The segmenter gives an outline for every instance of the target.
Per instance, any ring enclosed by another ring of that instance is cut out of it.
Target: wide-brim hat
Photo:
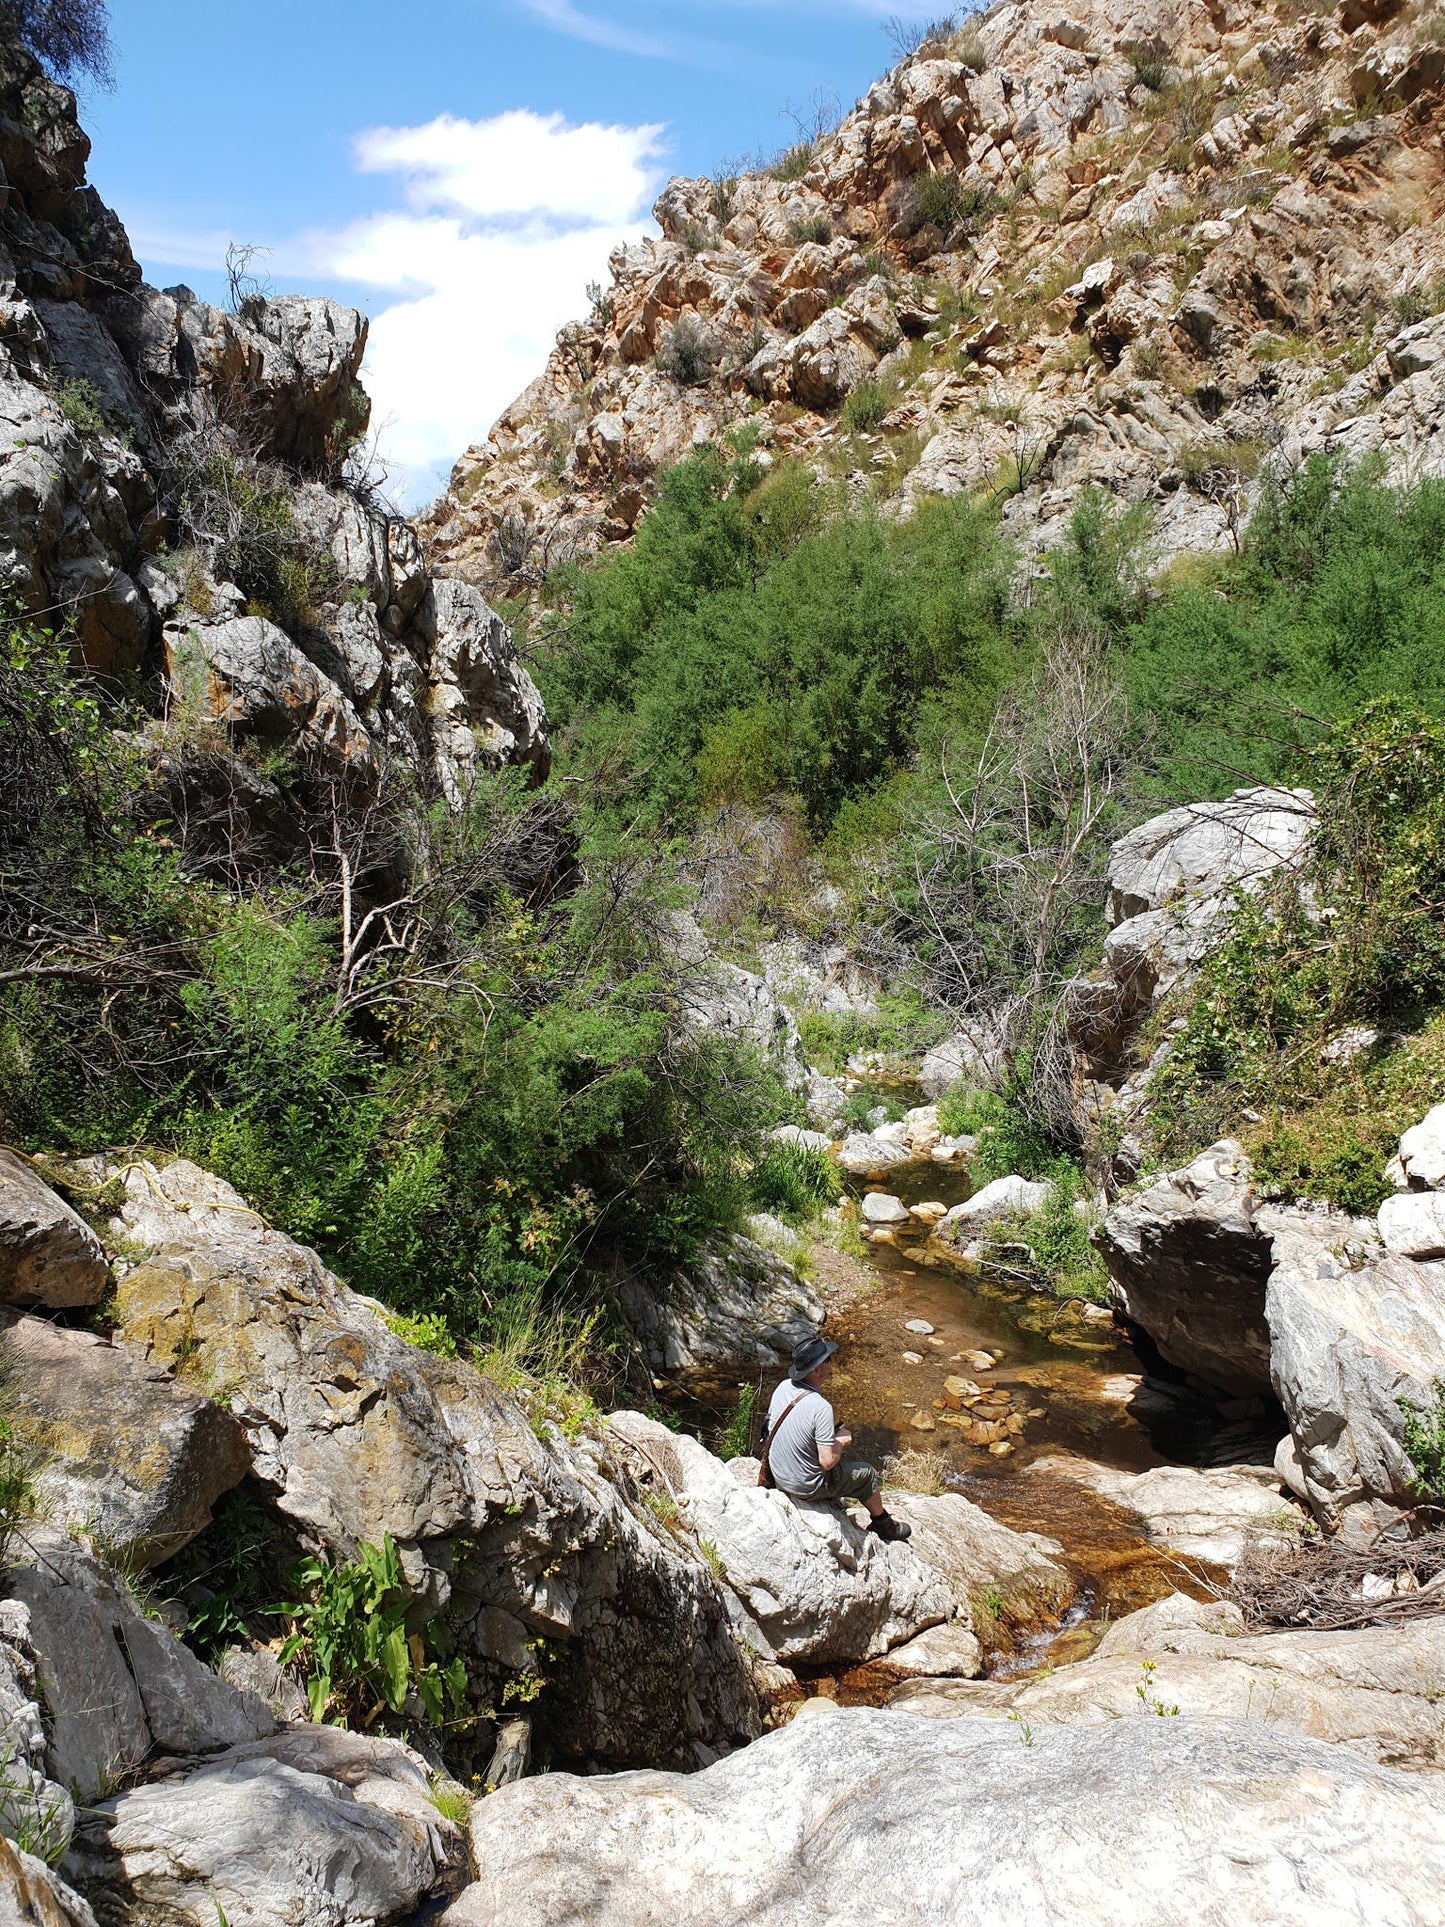
[[[818,1336],[802,1341],[794,1350],[789,1375],[792,1382],[801,1383],[822,1364],[837,1352],[839,1346],[834,1342]]]

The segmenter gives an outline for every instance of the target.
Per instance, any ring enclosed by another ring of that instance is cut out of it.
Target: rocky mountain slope
[[[1346,0],[1337,9],[1289,0],[1084,0],[1071,7],[1010,0],[924,42],[834,128],[758,173],[671,182],[654,209],[662,236],[618,252],[589,318],[564,330],[544,372],[460,461],[427,526],[446,569],[494,591],[525,588],[563,558],[628,539],[665,468],[700,442],[743,427],[772,458],[795,458],[903,510],[929,492],[992,492],[1026,552],[1054,540],[1079,491],[1091,483],[1154,510],[1156,559],[1231,546],[1267,469],[1320,448],[1381,452],[1394,479],[1441,472],[1445,459],[1436,315],[1445,303],[1445,184],[1437,117],[1445,59],[1445,16],[1422,0]]]
[[[216,720],[236,739],[293,745],[322,771],[371,783],[387,758],[455,797],[475,768],[517,761],[545,771],[548,747],[541,703],[498,622],[473,589],[434,578],[413,527],[376,501],[357,458],[371,406],[357,379],[368,335],[365,317],[325,299],[248,297],[222,312],[179,287],[162,293],[145,285],[122,226],[84,179],[90,143],[77,122],[74,98],[16,45],[0,50],[0,416],[0,563],[19,612],[71,631],[80,666],[116,681],[159,667],[164,722],[182,746],[188,726]],[[261,779],[236,772],[258,818],[278,800]]]

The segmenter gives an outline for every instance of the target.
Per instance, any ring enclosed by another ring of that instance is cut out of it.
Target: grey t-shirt
[[[775,1485],[792,1496],[811,1496],[820,1490],[825,1476],[819,1458],[819,1447],[832,1444],[836,1430],[833,1407],[820,1392],[784,1380],[776,1389],[769,1406],[768,1421],[769,1430],[802,1392],[802,1400],[779,1427],[769,1453],[769,1463]]]

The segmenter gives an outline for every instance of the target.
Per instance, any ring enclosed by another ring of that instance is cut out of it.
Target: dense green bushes
[[[544,694],[559,729],[567,766],[593,767],[620,755],[642,796],[664,821],[687,824],[702,806],[787,791],[802,797],[812,827],[825,830],[848,800],[873,792],[910,759],[922,710],[945,693],[979,726],[1011,664],[1004,561],[986,512],[961,498],[937,501],[906,524],[888,523],[870,508],[851,508],[798,468],[766,471],[749,456],[708,450],[671,470],[631,552],[563,581],[559,633],[540,663]]]

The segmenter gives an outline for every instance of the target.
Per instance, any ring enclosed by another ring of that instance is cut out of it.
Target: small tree
[[[0,29],[26,47],[55,78],[67,81],[85,73],[106,86],[112,80],[112,56],[106,0],[0,0]]]

